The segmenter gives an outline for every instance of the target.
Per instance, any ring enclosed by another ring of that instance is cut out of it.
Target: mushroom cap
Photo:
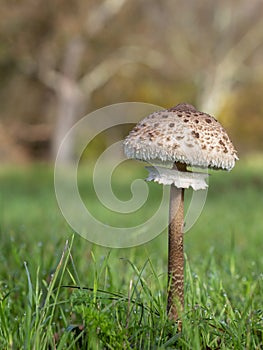
[[[237,159],[237,153],[225,130],[215,118],[205,113],[196,110],[194,106],[186,103],[182,103],[170,109],[158,111],[151,114],[138,123],[131,131],[124,141],[124,151],[127,157],[150,162],[156,164],[168,166],[172,166],[175,162],[180,162],[195,167],[220,169],[231,170],[234,166]]]

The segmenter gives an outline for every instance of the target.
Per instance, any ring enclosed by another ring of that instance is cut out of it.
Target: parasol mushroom
[[[205,189],[208,185],[205,180],[208,175],[202,172],[192,172],[187,170],[187,166],[205,168],[231,170],[234,166],[237,159],[237,153],[225,130],[215,118],[205,113],[197,111],[195,107],[185,102],[172,108],[155,112],[145,118],[134,127],[124,141],[124,151],[127,157],[149,162],[155,166],[147,167],[149,174],[147,180],[166,185],[171,185],[170,196],[168,239],[168,292],[167,311],[170,318],[178,321],[178,329],[181,330],[182,325],[180,320],[178,319],[184,308],[184,262],[183,239],[184,213],[184,189],[191,187],[195,190]]]

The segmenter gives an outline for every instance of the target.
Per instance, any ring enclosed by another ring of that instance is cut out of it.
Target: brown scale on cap
[[[192,112],[196,112],[196,110],[194,106],[190,104],[186,103],[182,103],[177,105],[176,106],[169,109],[168,108],[169,113],[171,111],[180,111],[185,112],[189,111]]]
[[[213,117],[205,113],[197,111],[194,106],[186,103],[182,103],[172,108],[153,113],[139,122],[126,138],[124,142],[124,150],[128,158],[134,158],[147,161],[161,161],[171,166],[174,162],[181,162],[192,166],[213,168],[230,170],[234,167],[236,158],[238,159],[236,151],[226,132],[219,122]]]

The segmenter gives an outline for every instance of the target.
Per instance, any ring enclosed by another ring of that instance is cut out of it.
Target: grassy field
[[[41,165],[24,168],[4,167],[0,173],[1,188],[0,197],[0,229],[1,239],[0,262],[0,349],[190,349],[263,349],[263,343],[263,219],[262,215],[263,201],[263,158],[254,156],[253,161],[240,161],[231,173],[213,172],[209,182],[210,187],[205,207],[198,221],[185,236],[186,273],[185,280],[185,311],[182,317],[184,324],[182,335],[176,332],[176,326],[166,318],[165,308],[166,297],[167,233],[163,232],[155,239],[141,246],[128,249],[111,249],[93,245],[72,232],[58,209],[54,193],[52,167]],[[91,210],[102,218],[119,221],[102,209],[94,195],[90,201]],[[122,175],[116,186],[119,196],[125,198],[129,186]],[[80,187],[84,189],[90,187],[90,178],[80,172]],[[158,198],[160,187],[152,183],[151,188],[153,198]],[[145,205],[145,217],[155,207]],[[130,226],[136,220],[130,215]]]

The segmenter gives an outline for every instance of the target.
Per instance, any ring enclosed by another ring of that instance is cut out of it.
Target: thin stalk
[[[169,221],[168,240],[168,294],[167,311],[169,318],[178,322],[178,330],[181,331],[182,325],[181,321],[179,319],[184,307],[184,259],[183,236],[184,214],[184,189],[171,186],[170,199]],[[185,171],[185,166],[181,167],[176,164],[177,170]]]

